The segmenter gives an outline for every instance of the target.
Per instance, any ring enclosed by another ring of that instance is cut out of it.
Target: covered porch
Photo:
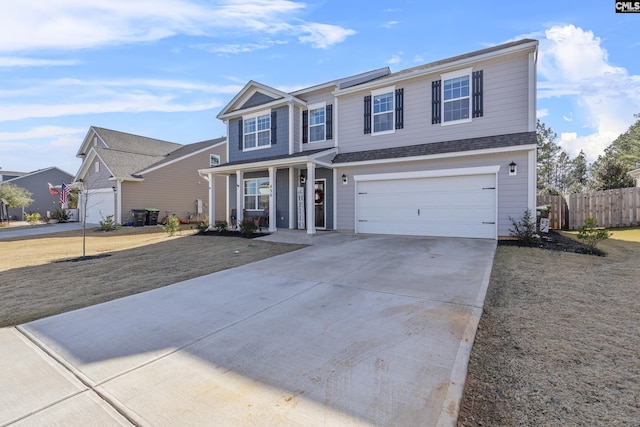
[[[236,224],[241,223],[245,216],[264,216],[262,223],[267,223],[269,233],[280,229],[306,229],[307,234],[315,234],[317,229],[331,229],[335,227],[335,195],[336,173],[331,162],[336,153],[336,148],[297,153],[268,159],[227,163],[212,168],[199,170],[200,175],[209,181],[209,227],[215,226],[215,186],[211,184],[214,176],[225,176],[227,180],[227,223],[232,224],[231,214],[234,210]]]

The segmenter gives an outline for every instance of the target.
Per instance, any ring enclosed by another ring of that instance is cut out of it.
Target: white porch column
[[[276,221],[277,217],[276,206],[276,171],[275,167],[269,167],[268,171],[269,173],[269,215],[268,219],[269,223],[269,232],[272,232],[276,231]]]
[[[297,229],[296,216],[296,191],[297,183],[295,179],[295,169],[291,166],[288,171],[289,171],[289,229]]]
[[[315,185],[315,164],[309,161],[307,164],[306,193],[306,210],[307,234],[316,234],[315,221],[315,193],[314,189]]]
[[[237,219],[238,227],[243,219],[243,204],[244,200],[243,195],[244,188],[243,187],[243,171],[237,169],[236,174],[236,199]]]
[[[208,175],[209,187],[209,208],[208,212],[209,218],[209,227],[215,227],[215,184],[216,184],[215,180],[215,176],[209,173]]]

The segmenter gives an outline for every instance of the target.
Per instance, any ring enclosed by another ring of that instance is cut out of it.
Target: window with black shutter
[[[308,143],[308,110],[304,110],[302,113],[302,143],[304,144]]]
[[[472,73],[472,87],[473,85],[472,94],[473,92],[472,101],[472,117],[474,118],[483,116],[483,71],[479,70]]]
[[[326,134],[325,138],[328,140],[332,140],[332,104],[330,104],[326,106]]]
[[[439,124],[441,121],[441,80],[437,80],[432,82],[432,124]]]
[[[244,132],[243,127],[243,121],[244,120],[240,119],[238,121],[238,146],[240,151],[243,151],[244,147],[243,142],[243,136]]]
[[[370,134],[371,132],[371,95],[368,95],[364,97],[364,134]]]
[[[404,92],[403,88],[399,88],[401,89],[396,89],[395,94],[395,129],[403,129],[403,104]]]
[[[278,111],[275,110],[271,111],[271,124],[270,128],[271,132],[271,144],[274,145],[277,143],[277,112]]]

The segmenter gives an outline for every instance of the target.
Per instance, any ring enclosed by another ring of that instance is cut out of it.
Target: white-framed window
[[[326,104],[322,103],[309,106],[308,119],[308,129],[309,141],[310,143],[323,141],[326,140]]]
[[[245,179],[243,184],[244,204],[244,208],[250,210],[263,210],[269,207],[269,178],[257,178],[255,179]]]
[[[97,160],[94,164],[94,172],[97,173],[100,171],[100,164]]]
[[[210,167],[214,167],[220,165],[221,159],[219,155],[211,154],[210,155]]]
[[[372,132],[374,134],[394,132],[394,124],[395,120],[394,115],[394,97],[395,87],[389,87],[380,90],[372,91]]]
[[[471,121],[471,68],[466,69],[442,75],[442,124],[447,124],[467,122]]]
[[[252,116],[243,117],[243,150],[250,150],[271,147],[271,116],[270,112],[263,112]]]

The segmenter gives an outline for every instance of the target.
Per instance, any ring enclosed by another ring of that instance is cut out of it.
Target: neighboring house
[[[91,126],[77,154],[83,160],[73,184],[82,190],[79,205],[81,219],[86,218],[87,223],[97,223],[109,215],[113,215],[115,222],[124,224],[132,220],[132,209],[160,209],[159,218],[173,214],[183,220],[203,220],[207,214],[212,221],[226,217],[223,203],[226,199],[226,181],[222,178],[215,179],[214,190],[219,203],[212,203],[210,207],[219,206],[219,210],[209,210],[209,182],[198,173],[198,169],[207,168],[226,161],[226,138],[221,138],[184,145]]]
[[[25,172],[5,171],[1,170],[0,171],[0,182],[3,182],[28,174]]]
[[[330,229],[360,233],[493,238],[509,235],[510,217],[521,219],[526,209],[536,209],[536,66],[538,41],[524,39],[393,73],[384,68],[288,93],[251,81],[216,116],[227,124],[229,163],[199,171],[210,177],[227,176],[229,181],[227,213],[236,208],[240,221],[243,215],[258,215],[268,207],[270,231],[280,228],[305,228],[311,235],[318,229]]]
[[[50,193],[49,184],[59,187],[64,182],[69,185],[73,179],[72,175],[56,167],[51,167],[20,175],[1,183],[10,183],[22,188],[30,192],[33,203],[26,207],[12,208],[9,209],[9,217],[24,221],[23,213],[38,213],[44,217],[48,216],[53,212],[60,209],[59,195]]]

